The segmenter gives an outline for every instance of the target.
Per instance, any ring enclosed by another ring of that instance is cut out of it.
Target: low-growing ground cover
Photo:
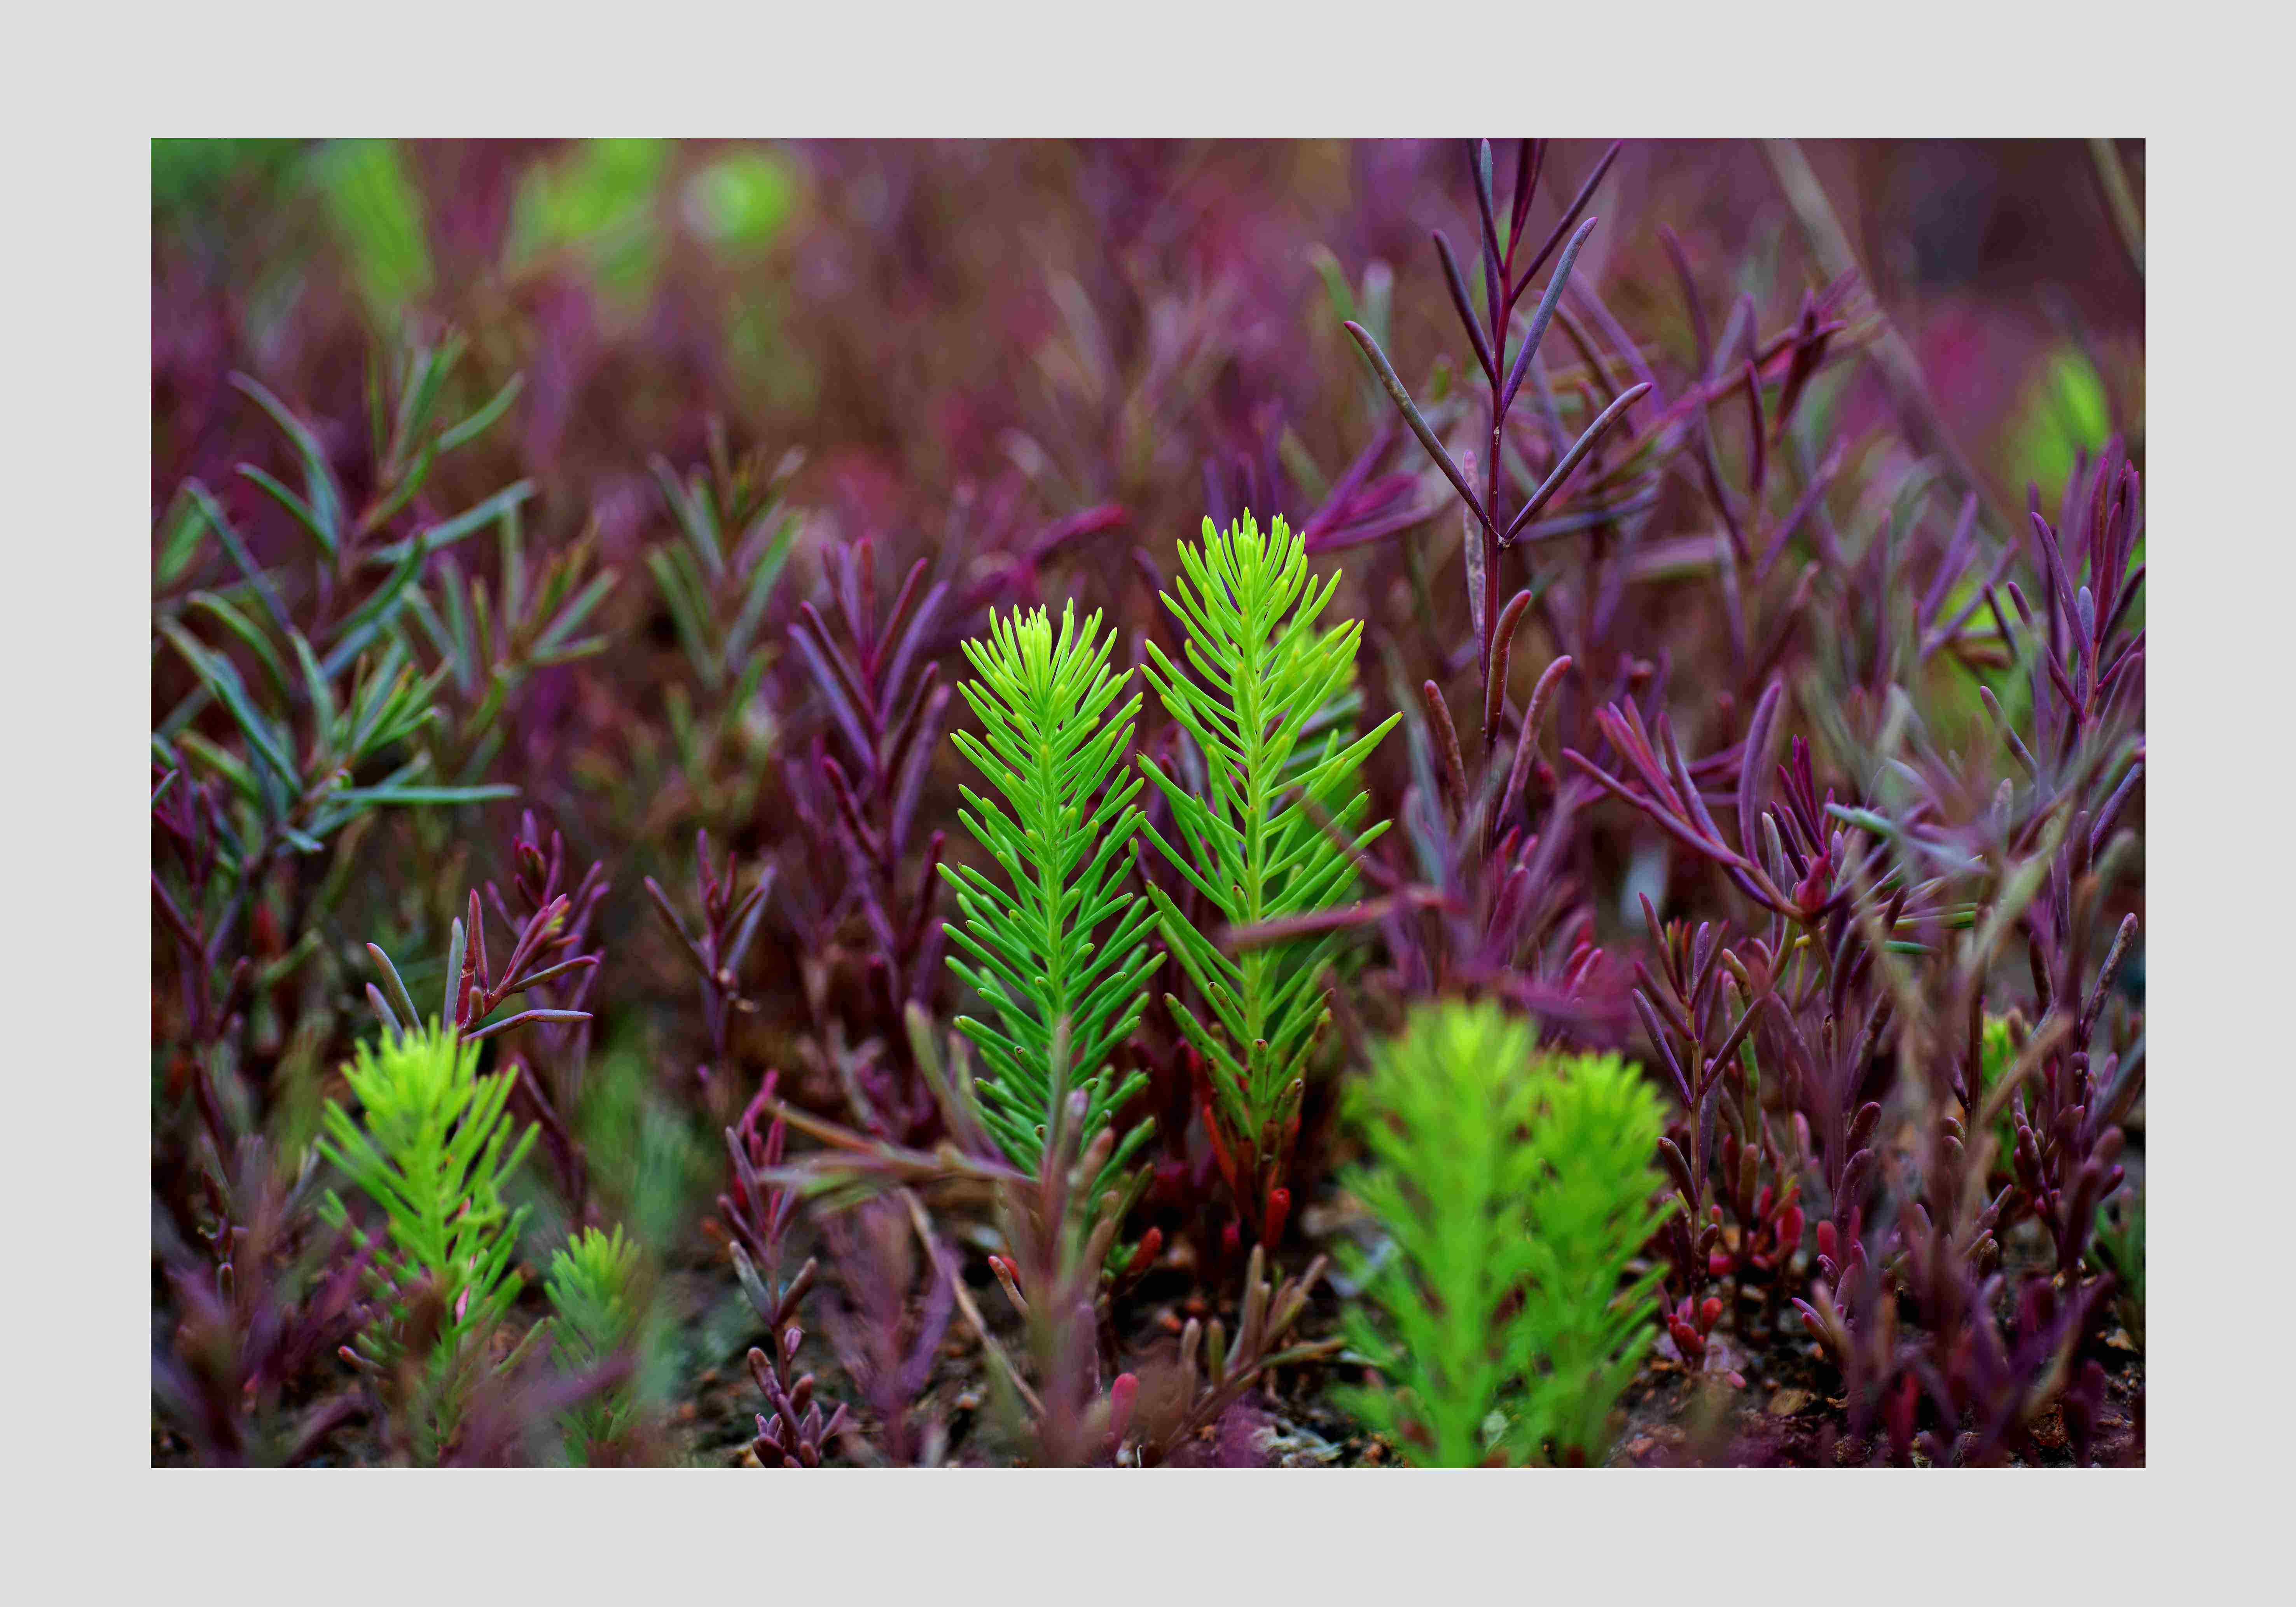
[[[2144,1459],[2144,560],[2140,150],[1560,146],[1457,146],[154,147],[152,1450],[154,1463],[1098,1465],[2141,1464]],[[2048,249],[1906,221],[1926,183],[2004,216],[2076,192]]]

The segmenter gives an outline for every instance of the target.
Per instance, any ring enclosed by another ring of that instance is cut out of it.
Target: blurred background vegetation
[[[1355,277],[1375,257],[1402,278],[1394,305],[1429,314],[1423,230],[1453,214],[1464,181],[1448,148],[1406,143],[746,144],[618,139],[573,142],[154,141],[155,502],[217,456],[199,386],[238,365],[330,413],[357,379],[360,344],[423,326],[460,325],[495,365],[536,368],[529,442],[568,455],[601,427],[654,451],[700,445],[698,418],[715,410],[753,436],[857,455],[928,503],[955,479],[998,468],[1069,341],[1078,359],[1120,357],[1127,342],[1178,330],[1125,329],[1126,317],[1210,298],[1229,309],[1222,361],[1249,382],[1208,399],[1231,412],[1256,389],[1299,404],[1356,379],[1334,354],[1308,248],[1323,242]],[[1880,299],[1913,345],[1956,432],[2005,490],[2061,482],[2073,452],[2122,429],[2142,452],[2144,300],[2091,149],[2077,142],[1919,142],[1806,146]],[[1629,327],[1688,341],[1653,233],[1665,221],[1700,264],[1736,264],[1741,291],[1791,276],[1800,239],[1756,144],[1632,143],[1603,200],[1611,217],[1589,255]],[[2142,187],[2142,145],[2120,150],[2124,178]]]

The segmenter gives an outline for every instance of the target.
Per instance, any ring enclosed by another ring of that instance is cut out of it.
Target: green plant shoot
[[[1143,674],[1203,757],[1202,795],[1144,756],[1140,764],[1169,803],[1177,840],[1143,830],[1234,931],[1282,922],[1342,903],[1354,888],[1355,868],[1333,835],[1355,832],[1369,808],[1357,770],[1398,717],[1348,742],[1360,622],[1317,627],[1341,578],[1311,578],[1302,539],[1279,517],[1264,534],[1249,512],[1225,532],[1205,520],[1201,548],[1179,545],[1180,576],[1163,601],[1187,629],[1185,672],[1151,642]],[[1174,1018],[1212,1073],[1218,1119],[1254,1177],[1232,1179],[1247,1210],[1265,1210],[1289,1147],[1286,1132],[1298,1110],[1308,1047],[1328,1013],[1324,974],[1341,934],[1254,945],[1231,955],[1153,883],[1149,887],[1168,946],[1204,996],[1209,1021],[1170,998]],[[1385,830],[1382,822],[1360,832],[1365,845]]]
[[[1387,1384],[1350,1392],[1349,1406],[1418,1464],[1448,1466],[1598,1460],[1609,1447],[1608,1415],[1653,1335],[1649,1297],[1657,1272],[1624,1283],[1626,1269],[1664,1216],[1652,1202],[1661,1183],[1651,1161],[1661,1123],[1658,1099],[1633,1068],[1611,1056],[1538,1054],[1532,1026],[1488,1004],[1451,1003],[1415,1009],[1403,1035],[1377,1049],[1369,1078],[1349,1088],[1347,1108],[1369,1154],[1345,1181],[1390,1236],[1381,1257],[1342,1249],[1350,1276],[1364,1286],[1365,1306],[1346,1315],[1350,1346],[1375,1361]]]
[[[640,1302],[636,1289],[640,1252],[616,1225],[611,1234],[595,1227],[586,1228],[554,1254],[545,1286],[555,1316],[554,1359],[562,1372],[578,1374],[595,1370],[631,1347],[637,1337]],[[636,1392],[624,1382],[567,1414],[570,1459],[584,1464],[629,1431],[636,1416]]]
[[[962,823],[1006,873],[1009,890],[972,867],[942,866],[963,917],[946,930],[960,950],[947,963],[988,1004],[995,1022],[965,1015],[955,1022],[981,1054],[980,1119],[1014,1164],[1034,1172],[1041,1163],[1052,1112],[1077,1088],[1089,1095],[1079,1141],[1087,1144],[1146,1082],[1140,1072],[1117,1083],[1107,1059],[1139,1020],[1154,961],[1144,940],[1152,912],[1122,884],[1140,815],[1131,802],[1143,783],[1119,773],[1141,699],[1136,694],[1111,712],[1128,676],[1108,665],[1115,633],[1101,636],[1096,611],[1077,629],[1072,604],[1064,609],[1056,634],[1046,609],[991,619],[988,636],[963,644],[980,678],[961,689],[983,726],[980,737],[957,731],[952,740],[1004,799],[1003,803],[963,788]],[[1109,1164],[1111,1176],[1152,1132],[1144,1120],[1119,1137]]]
[[[383,1303],[383,1320],[361,1336],[360,1349],[373,1363],[390,1365],[429,1332],[427,1383],[434,1401],[439,1444],[450,1436],[465,1380],[522,1286],[511,1264],[528,1208],[508,1209],[502,1193],[537,1137],[535,1125],[515,1138],[506,1108],[512,1076],[478,1076],[479,1048],[433,1025],[428,1030],[385,1034],[379,1044],[360,1043],[346,1074],[364,1119],[355,1120],[339,1102],[328,1102],[316,1148],[383,1212],[388,1228],[381,1242],[351,1222],[339,1195],[328,1194],[322,1214],[373,1255],[369,1286]],[[538,1328],[500,1366],[514,1366]],[[415,1323],[418,1297],[426,1311]]]

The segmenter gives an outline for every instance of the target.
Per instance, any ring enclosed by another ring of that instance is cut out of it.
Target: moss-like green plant
[[[1340,583],[1337,572],[1319,583],[1310,577],[1303,542],[1279,516],[1264,534],[1249,512],[1225,532],[1205,520],[1201,548],[1179,545],[1180,576],[1163,601],[1187,627],[1187,673],[1151,643],[1144,675],[1201,753],[1206,772],[1201,794],[1144,756],[1142,766],[1169,803],[1177,842],[1143,829],[1232,930],[1262,927],[1342,903],[1354,888],[1355,869],[1332,832],[1357,832],[1370,804],[1357,783],[1360,766],[1397,718],[1353,741],[1333,709],[1351,709],[1359,622],[1317,627]],[[1172,998],[1174,1018],[1210,1070],[1218,1108],[1209,1112],[1242,1207],[1261,1213],[1263,1233],[1280,1231],[1280,1191],[1311,1040],[1329,1014],[1323,978],[1340,933],[1251,946],[1230,955],[1153,883],[1149,887],[1168,946],[1201,991],[1211,1018],[1205,1021]],[[1359,832],[1365,844],[1385,829],[1382,822]]]
[[[562,1372],[588,1373],[631,1348],[636,1337],[640,1304],[636,1288],[639,1267],[638,1246],[625,1239],[619,1224],[610,1233],[594,1227],[586,1229],[553,1255],[545,1287],[555,1316],[554,1357]],[[579,1464],[590,1461],[596,1449],[619,1440],[634,1424],[636,1408],[636,1390],[622,1383],[593,1398],[566,1415],[569,1458]]]
[[[1542,1105],[1530,1127],[1530,1145],[1538,1159],[1529,1204],[1531,1270],[1523,1308],[1538,1362],[1513,1437],[1517,1447],[1574,1463],[1597,1461],[1610,1447],[1610,1414],[1656,1334],[1651,1297],[1661,1272],[1656,1266],[1629,1282],[1627,1270],[1672,1207],[1656,1203],[1663,1183],[1654,1157],[1664,1119],[1659,1097],[1636,1068],[1609,1054],[1546,1057],[1533,1062]]]
[[[418,1455],[429,1460],[449,1439],[470,1382],[486,1364],[485,1342],[515,1300],[523,1282],[510,1266],[528,1208],[509,1209],[502,1191],[537,1138],[536,1126],[516,1136],[506,1107],[512,1076],[478,1076],[480,1048],[434,1025],[424,1030],[385,1034],[378,1044],[361,1043],[345,1073],[363,1119],[329,1101],[316,1148],[383,1212],[387,1229],[380,1241],[352,1222],[340,1196],[330,1192],[321,1213],[373,1256],[368,1282],[382,1309],[360,1338],[359,1350],[379,1367],[390,1368],[418,1350],[424,1381],[414,1431]],[[496,1366],[505,1371],[517,1365],[539,1328]]]
[[[1654,1333],[1648,1300],[1657,1270],[1627,1283],[1625,1270],[1664,1216],[1652,1203],[1661,1183],[1653,1160],[1662,1118],[1657,1096],[1617,1055],[1538,1054],[1533,1028],[1490,1005],[1449,1003],[1414,1010],[1402,1036],[1376,1051],[1370,1077],[1349,1089],[1349,1108],[1369,1156],[1346,1180],[1390,1238],[1382,1255],[1348,1254],[1349,1275],[1364,1287],[1365,1305],[1346,1315],[1350,1346],[1376,1363],[1387,1384],[1349,1392],[1348,1405],[1416,1464],[1444,1466],[1599,1460],[1609,1446],[1608,1415]]]
[[[1119,775],[1140,701],[1137,694],[1110,713],[1128,676],[1108,666],[1115,633],[1101,636],[1096,611],[1078,629],[1070,604],[1055,631],[1046,609],[991,619],[988,636],[963,644],[980,678],[961,689],[983,725],[980,738],[958,731],[952,740],[1005,801],[1003,806],[964,787],[960,820],[1007,874],[1009,890],[972,867],[942,865],[964,920],[946,929],[959,949],[947,961],[995,1012],[995,1024],[966,1015],[955,1023],[980,1052],[984,1074],[978,1086],[982,1122],[1014,1164],[1034,1172],[1042,1160],[1052,1112],[1077,1088],[1089,1096],[1078,1140],[1086,1145],[1146,1082],[1141,1073],[1117,1083],[1107,1057],[1138,1021],[1154,961],[1144,939],[1152,914],[1144,900],[1123,889],[1128,847],[1141,823],[1132,800],[1143,783]],[[1119,1137],[1108,1166],[1118,1170],[1152,1130],[1144,1120]]]

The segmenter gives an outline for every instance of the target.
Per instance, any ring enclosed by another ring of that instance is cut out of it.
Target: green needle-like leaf
[[[1600,1461],[1610,1445],[1608,1415],[1656,1332],[1651,1297],[1658,1269],[1630,1279],[1627,1270],[1662,1219],[1654,1157],[1662,1119],[1657,1096],[1635,1069],[1614,1055],[1538,1054],[1532,1026],[1491,1005],[1449,1002],[1414,1010],[1404,1034],[1376,1052],[1369,1078],[1348,1090],[1348,1109],[1367,1158],[1344,1182],[1384,1230],[1389,1244],[1376,1261],[1350,1245],[1341,1252],[1366,1303],[1346,1316],[1350,1346],[1378,1362],[1384,1386],[1347,1392],[1347,1405],[1421,1464],[1468,1467],[1487,1462]]]
[[[444,1313],[426,1364],[434,1383],[437,1417],[425,1436],[444,1444],[472,1374],[487,1365],[487,1338],[506,1316],[523,1282],[510,1265],[528,1208],[509,1209],[503,1192],[537,1136],[533,1125],[519,1135],[506,1106],[515,1072],[487,1077],[478,1075],[479,1049],[433,1022],[429,1029],[385,1033],[380,1044],[361,1043],[344,1072],[361,1114],[357,1119],[338,1102],[327,1103],[316,1149],[381,1209],[387,1228],[378,1240],[353,1223],[340,1198],[330,1193],[323,1203],[322,1216],[374,1252],[368,1277],[381,1318],[361,1336],[361,1349],[379,1362],[396,1357],[417,1290],[428,1290]]]
[[[1152,914],[1144,900],[1123,889],[1128,848],[1142,819],[1132,801],[1142,783],[1122,774],[1139,695],[1112,709],[1128,676],[1108,664],[1116,633],[1102,637],[1096,611],[1078,628],[1070,604],[1055,627],[1045,609],[991,619],[988,636],[964,644],[980,679],[961,688],[982,725],[981,736],[955,732],[951,740],[1003,798],[1002,803],[964,788],[960,820],[1004,871],[1008,887],[970,867],[942,865],[963,919],[946,929],[956,948],[948,963],[992,1008],[994,1022],[962,1016],[956,1023],[980,1052],[982,1117],[1016,1166],[1038,1167],[1052,1111],[1076,1088],[1088,1091],[1083,1139],[1088,1143],[1145,1081],[1137,1074],[1117,1086],[1106,1062],[1139,1019],[1154,962],[1145,939]],[[1110,1168],[1118,1168],[1150,1132],[1144,1122],[1119,1141]]]
[[[1336,593],[1338,574],[1318,582],[1309,575],[1303,541],[1278,517],[1263,535],[1249,512],[1226,532],[1205,520],[1202,546],[1179,546],[1180,577],[1164,602],[1188,628],[1185,672],[1151,643],[1143,673],[1202,754],[1207,779],[1201,796],[1144,757],[1141,766],[1168,799],[1178,842],[1144,827],[1157,847],[1234,929],[1342,904],[1352,892],[1353,872],[1325,822],[1367,843],[1385,827],[1358,828],[1369,801],[1357,783],[1360,764],[1395,723],[1395,716],[1362,738],[1349,741],[1359,622],[1318,629],[1317,619]],[[1212,1078],[1230,1126],[1256,1135],[1275,1120],[1326,1013],[1319,976],[1342,939],[1338,934],[1226,955],[1192,922],[1161,888],[1150,886],[1167,945],[1207,998],[1219,1030],[1175,1003],[1175,1016],[1192,1045],[1224,1074]]]

